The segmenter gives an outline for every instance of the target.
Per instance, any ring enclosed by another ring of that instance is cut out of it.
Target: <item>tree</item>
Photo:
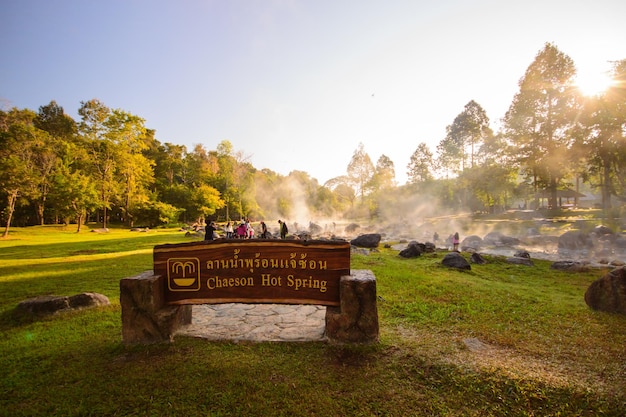
[[[110,109],[95,98],[86,102],[82,102],[78,112],[82,119],[77,129],[84,140],[89,152],[91,173],[94,179],[99,192],[100,206],[102,210],[102,227],[106,229],[108,218],[107,210],[111,208],[112,197],[118,192],[119,186],[115,178],[115,172],[118,154],[118,150],[115,143],[107,133],[107,122],[111,113]]]
[[[38,194],[35,199],[37,207],[37,213],[40,225],[44,225],[44,213],[47,198],[52,186],[51,182],[55,175],[55,172],[60,161],[60,157],[59,153],[62,148],[64,143],[71,141],[76,131],[76,125],[73,119],[65,114],[63,108],[54,101],[51,101],[48,105],[40,107],[37,115],[34,121],[34,125],[39,129],[48,133],[47,135],[41,135],[41,140],[35,148],[35,162],[39,175],[40,180],[38,188]]]
[[[584,166],[583,179],[600,188],[603,209],[611,209],[611,196],[614,195],[626,200],[626,100],[624,84],[626,76],[626,59],[614,64],[614,83],[605,93],[598,96],[584,98],[582,115],[579,119],[579,132],[577,147],[578,157],[586,162]]]
[[[395,167],[393,162],[390,158],[383,154],[378,158],[375,169],[368,188],[372,190],[382,190],[396,186],[395,175]]]
[[[434,165],[433,156],[426,143],[421,142],[411,156],[407,168],[408,182],[414,184],[429,181],[433,179],[432,173],[434,170]]]
[[[557,204],[557,187],[568,172],[567,156],[572,142],[571,132],[579,110],[577,98],[572,83],[575,72],[574,61],[551,44],[546,44],[526,71],[519,83],[520,90],[515,96],[504,118],[505,134],[512,142],[518,155],[518,161],[527,174],[531,176],[536,190],[541,185],[545,185],[550,192],[550,205],[554,208]]]
[[[37,144],[45,140],[47,133],[38,129],[34,125],[35,114],[30,110],[19,110],[15,108],[6,113],[0,110],[0,192],[6,199],[7,204],[4,211],[6,222],[3,237],[7,237],[17,202],[20,198],[29,199],[36,195],[40,180],[36,167],[35,152]]]
[[[145,140],[147,132],[142,118],[116,108],[108,117],[106,123],[107,131],[106,136],[115,146],[115,180],[119,185],[119,205],[122,210],[122,218],[129,226],[133,227],[133,211],[149,200],[148,187],[154,182],[152,167],[154,163],[146,158],[143,153],[148,147]]]
[[[453,171],[462,171],[467,167],[472,167],[476,164],[475,157],[476,153],[483,141],[493,135],[489,124],[489,120],[483,108],[473,100],[472,100],[465,105],[464,109],[460,114],[456,116],[452,124],[446,127],[446,136],[439,144],[438,149],[441,161],[444,167]]]
[[[364,145],[360,142],[358,147],[355,151],[347,168],[347,172],[350,183],[355,187],[356,194],[360,196],[362,202],[363,202],[367,189],[366,185],[369,183],[374,173],[374,166],[368,154],[364,150]]]

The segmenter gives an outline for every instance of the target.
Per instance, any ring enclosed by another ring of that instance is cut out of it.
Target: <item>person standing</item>
[[[286,239],[287,233],[288,233],[288,229],[286,223],[281,220],[278,220],[279,225],[280,237],[282,239]]]
[[[209,224],[207,224],[205,232],[205,237],[204,239],[205,241],[214,240],[214,234],[216,230],[215,223],[211,221]]]
[[[262,222],[261,220],[260,224],[261,228],[261,232],[260,236],[262,239],[266,239],[267,237],[267,227],[263,220]]]
[[[459,241],[459,235],[456,231],[453,237],[453,249],[454,251],[458,251]]]
[[[226,238],[230,239],[233,238],[233,227],[231,222],[229,221],[226,226],[225,228]]]

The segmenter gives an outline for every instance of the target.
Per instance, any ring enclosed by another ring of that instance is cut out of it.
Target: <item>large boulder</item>
[[[522,265],[529,266],[534,266],[534,264],[530,258],[514,256],[506,258],[506,262],[510,264]]]
[[[586,233],[580,231],[575,230],[566,232],[559,237],[558,242],[558,249],[575,250],[579,250],[590,249],[593,247],[593,243],[591,237]]]
[[[520,244],[520,240],[516,238],[512,237],[506,236],[499,232],[491,232],[484,236],[483,241],[484,245],[497,246],[495,247],[502,246],[514,246]]]
[[[356,232],[360,227],[361,226],[355,223],[350,223],[344,229],[346,233],[351,234]]]
[[[381,240],[382,236],[379,234],[374,233],[372,234],[365,234],[361,235],[354,239],[349,242],[352,246],[368,248],[377,248]]]
[[[602,225],[598,225],[593,229],[593,233],[597,235],[597,236],[606,235],[611,235],[614,233],[613,232],[609,227]]]
[[[471,266],[467,260],[458,252],[450,252],[443,257],[442,264],[447,267],[454,268],[462,270],[471,270]]]
[[[423,252],[423,251],[419,245],[415,244],[409,244],[406,248],[399,252],[399,256],[405,258],[413,258],[421,256]]]
[[[487,264],[487,262],[485,258],[480,254],[477,252],[475,252],[471,254],[470,258],[470,262],[473,263],[481,265]]]
[[[463,240],[460,245],[461,250],[467,252],[474,251],[474,252],[479,250],[483,243],[483,239],[480,237],[476,235],[470,235],[463,239]]]
[[[626,315],[626,267],[622,267],[613,270],[591,284],[588,288],[584,296],[586,304],[592,309],[612,313],[616,313]]]
[[[101,294],[88,292],[69,296],[55,296],[49,295],[32,298],[20,302],[16,308],[17,315],[38,316],[42,316],[51,315],[62,311],[110,305],[109,298]]]
[[[589,271],[589,265],[585,263],[576,261],[556,261],[551,264],[550,268],[556,270],[566,271],[571,272],[582,272]]]

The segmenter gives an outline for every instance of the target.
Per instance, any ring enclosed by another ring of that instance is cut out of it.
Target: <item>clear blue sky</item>
[[[394,162],[399,184],[405,183],[408,160],[420,142],[426,142],[433,151],[445,134],[445,128],[471,99],[484,107],[496,130],[518,88],[518,81],[547,41],[572,58],[581,72],[598,72],[608,70],[608,61],[626,59],[626,0],[476,0],[351,1],[333,0],[104,0],[2,0],[0,7],[0,106],[5,109],[13,107],[37,109],[55,99],[76,121],[80,102],[96,98],[111,108],[119,108],[144,118],[159,141],[186,145],[190,151],[197,142],[213,150],[221,140],[230,140],[258,169],[267,168],[285,175],[294,170],[303,170],[321,182],[343,174],[360,141],[374,162],[384,153]]]

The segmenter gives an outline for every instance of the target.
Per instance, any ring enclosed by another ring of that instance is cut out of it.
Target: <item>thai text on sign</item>
[[[180,244],[162,245],[154,247],[154,273],[165,278],[165,301],[170,304],[224,303],[229,302],[264,303],[339,305],[339,281],[342,276],[350,274],[350,244],[346,242],[322,241],[247,240],[215,240]]]

